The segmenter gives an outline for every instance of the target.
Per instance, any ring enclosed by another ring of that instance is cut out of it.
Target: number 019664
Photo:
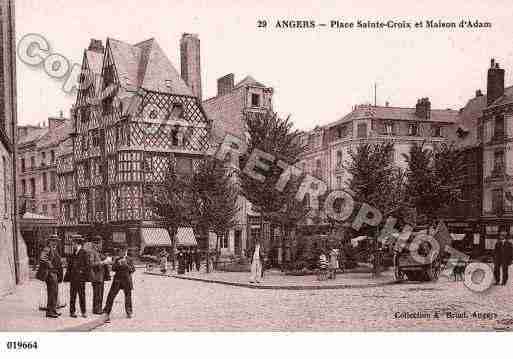
[[[8,350],[25,350],[38,349],[38,342],[36,341],[8,341],[6,345]]]

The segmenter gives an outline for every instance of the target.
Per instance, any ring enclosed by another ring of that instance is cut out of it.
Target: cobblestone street
[[[123,294],[118,295],[112,315],[112,322],[96,329],[102,331],[167,331],[171,330],[178,331],[327,331],[360,330],[367,331],[386,330],[415,331],[430,330],[465,330],[507,330],[513,328],[513,285],[493,287],[489,292],[480,294],[470,291],[460,282],[451,282],[444,278],[435,283],[403,283],[371,288],[307,290],[273,290],[244,288],[165,277],[145,275],[141,270],[135,274],[134,318],[126,320],[123,310]],[[401,313],[421,313],[432,318],[410,319],[394,318]],[[473,312],[492,313],[491,317],[480,319],[472,318]],[[455,316],[467,315],[467,318],[447,318],[446,311]],[[439,318],[434,318],[435,313],[439,313]]]

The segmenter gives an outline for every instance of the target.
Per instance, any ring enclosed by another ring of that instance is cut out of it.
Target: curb
[[[88,322],[73,326],[69,326],[64,328],[55,330],[55,332],[89,332],[105,324],[106,318],[103,314],[102,316],[96,319],[92,320]]]
[[[148,275],[163,276],[185,280],[197,281],[207,283],[211,283],[254,289],[270,289],[293,290],[313,290],[336,289],[355,289],[379,287],[395,284],[396,280],[393,280],[381,283],[363,284],[349,284],[327,285],[268,285],[264,284],[260,285],[247,283],[241,283],[218,280],[188,277],[178,275],[153,273],[144,272]]]

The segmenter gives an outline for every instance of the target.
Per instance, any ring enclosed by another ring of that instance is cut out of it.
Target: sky
[[[506,71],[506,84],[513,85],[513,15],[510,0],[422,1],[281,1],[277,0],[241,1],[108,0],[77,1],[73,0],[16,0],[16,40],[30,33],[37,33],[47,39],[53,52],[61,54],[72,63],[81,63],[83,51],[88,45],[91,38],[100,39],[111,37],[131,43],[135,43],[154,37],[179,71],[179,41],[182,33],[197,33],[201,41],[201,55],[203,99],[215,96],[217,78],[234,72],[236,82],[249,75],[273,89],[275,110],[282,116],[290,115],[297,129],[307,130],[335,121],[349,112],[354,105],[374,102],[374,83],[378,106],[389,102],[391,106],[413,107],[419,97],[429,97],[433,108],[459,109],[480,89],[486,92],[486,71],[493,56]],[[67,115],[76,97],[62,91],[63,81],[50,78],[41,67],[32,67],[17,60],[18,107],[18,123],[23,124],[39,124],[62,111]],[[478,20],[491,23],[493,27],[482,29],[398,29],[376,30],[319,28],[311,29],[280,29],[275,27],[276,20],[313,20],[321,24],[334,20],[354,22],[358,20],[385,20],[414,22],[440,19],[444,21]],[[268,26],[262,29],[257,27],[258,20],[267,20]]]

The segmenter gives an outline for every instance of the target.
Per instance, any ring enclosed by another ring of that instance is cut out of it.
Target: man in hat
[[[92,287],[93,297],[92,312],[99,315],[102,314],[104,291],[104,282],[110,279],[106,278],[106,274],[108,275],[109,268],[108,267],[109,263],[105,256],[101,252],[101,242],[102,240],[100,236],[96,236],[92,238],[90,253],[90,260],[91,264],[90,269],[90,279]]]
[[[82,317],[86,318],[87,316],[86,310],[85,287],[85,282],[89,281],[90,267],[90,260],[88,252],[83,247],[83,238],[79,235],[75,235],[71,237],[72,243],[72,253],[68,260],[68,267],[64,280],[70,283],[70,316],[76,319],[77,315],[75,314],[76,308],[76,298],[78,294]]]
[[[131,318],[133,313],[132,302],[132,296],[133,284],[132,275],[135,271],[135,267],[132,260],[128,255],[127,247],[123,246],[120,250],[120,255],[113,261],[112,269],[115,273],[108,295],[105,308],[103,312],[107,315],[106,322],[110,322],[110,315],[115,297],[116,297],[120,290],[123,290],[125,298],[125,307],[127,318]]]
[[[48,244],[44,248],[40,257],[40,263],[37,275],[36,276],[39,280],[45,281],[47,289],[47,294],[46,317],[49,318],[58,318],[61,314],[57,312],[58,290],[58,286],[61,281],[62,283],[63,276],[62,261],[57,249],[58,241],[57,235],[51,235],[48,240]]]
[[[506,285],[508,278],[508,270],[513,258],[513,246],[510,241],[506,238],[508,234],[506,228],[501,228],[499,235],[499,239],[496,244],[494,250],[494,268],[495,284],[497,285],[501,284]],[[502,272],[502,282],[501,279],[501,270]]]

